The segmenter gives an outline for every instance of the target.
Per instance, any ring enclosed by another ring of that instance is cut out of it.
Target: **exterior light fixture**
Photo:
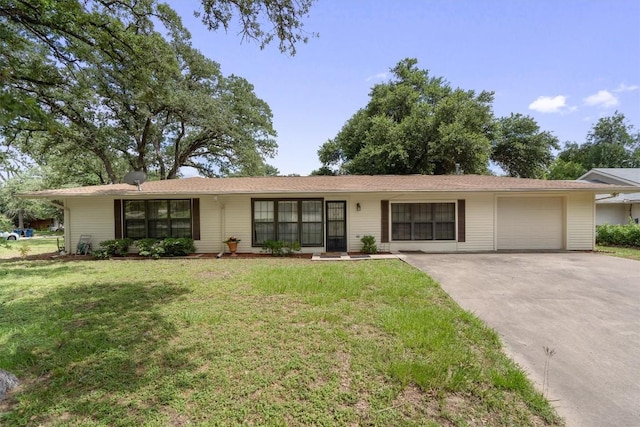
[[[361,211],[361,206],[359,202],[356,204],[356,207],[357,211]]]

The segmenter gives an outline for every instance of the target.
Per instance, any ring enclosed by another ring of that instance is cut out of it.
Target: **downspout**
[[[214,196],[214,201],[219,205],[220,209],[220,231],[221,239],[224,239],[225,233],[225,219],[226,221],[225,214],[226,214],[225,209],[225,205],[221,203],[218,199],[218,196]],[[222,246],[221,251],[217,254],[216,258],[221,258],[224,254],[225,253],[224,244],[222,244]]]
[[[71,242],[71,226],[70,228],[71,220],[71,213],[69,208],[65,207],[63,212],[64,230],[64,245],[66,253],[69,254],[75,253],[72,249]],[[66,206],[66,200],[65,203]]]

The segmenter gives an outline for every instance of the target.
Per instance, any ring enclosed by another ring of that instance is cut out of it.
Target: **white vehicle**
[[[19,239],[19,235],[16,233],[12,232],[8,232],[4,231],[6,232],[0,232],[0,236],[2,239],[9,240],[17,240]]]

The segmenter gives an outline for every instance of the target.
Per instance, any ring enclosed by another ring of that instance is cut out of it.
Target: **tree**
[[[450,174],[459,169],[467,173],[486,173],[494,124],[491,106],[494,94],[484,91],[478,94],[460,89],[454,89],[441,77],[430,77],[428,71],[417,69],[417,59],[404,59],[391,69],[393,77],[390,81],[376,85],[372,88],[368,105],[354,114],[346,123],[336,137],[322,145],[318,152],[323,167],[317,172],[326,174],[332,172],[352,174]]]
[[[541,131],[534,119],[530,117],[512,113],[509,117],[498,118],[496,135],[492,145],[491,159],[503,169],[509,176],[527,178],[542,178],[545,174],[554,159],[552,149],[559,149],[558,139],[549,132]]]
[[[30,169],[11,178],[0,183],[0,205],[2,209],[0,213],[16,222],[19,228],[25,228],[25,221],[32,219],[39,219],[57,217],[61,217],[61,212],[57,209],[41,201],[37,200],[23,199],[16,197],[16,194],[27,191],[33,191],[40,190],[45,188],[39,169]]]
[[[281,52],[296,53],[295,45],[300,42],[306,43],[309,36],[303,29],[302,18],[307,16],[310,9],[315,0],[247,0],[243,1],[231,0],[201,0],[204,12],[196,12],[196,16],[200,17],[209,30],[217,30],[222,26],[226,31],[229,27],[232,16],[238,16],[240,23],[241,33],[244,38],[258,41],[262,49],[276,38],[279,40],[279,48]],[[273,26],[270,30],[265,30],[262,24],[269,21]],[[315,32],[310,36],[318,36]]]
[[[588,171],[581,164],[576,162],[570,161],[566,161],[558,157],[551,165],[547,174],[546,179],[553,180],[574,180],[578,178]]]
[[[616,111],[613,116],[600,118],[593,126],[587,136],[584,144],[568,143],[558,157],[565,162],[571,162],[579,164],[587,171],[593,168],[619,168],[640,167],[640,133],[634,133],[632,124],[628,124],[624,115]]]
[[[0,126],[8,144],[20,148],[42,164],[53,164],[52,155],[61,156],[71,162],[79,157],[93,169],[97,162],[102,167],[94,172],[100,183],[117,182],[127,169],[141,170],[161,179],[177,178],[181,166],[192,166],[205,175],[227,174],[241,168],[260,169],[265,157],[274,155],[276,147],[270,109],[266,103],[255,96],[252,85],[238,76],[223,77],[218,64],[206,58],[190,46],[190,34],[182,27],[179,17],[169,8],[152,0],[98,1],[86,3],[73,0],[54,2],[40,0],[27,5],[22,2],[0,5],[0,23],[7,24],[0,32],[0,61],[9,65],[11,72],[2,79]],[[261,9],[258,2],[249,2],[252,6],[239,12],[247,14],[247,26]],[[299,39],[291,38],[299,28],[295,21],[279,25],[290,25],[291,32],[278,35],[292,43]],[[247,30],[268,43],[269,34],[249,26]],[[231,1],[221,1],[209,11],[214,15],[224,5],[236,4]],[[164,26],[165,37],[154,29],[157,21]],[[293,13],[296,7],[281,10],[281,17]],[[226,26],[232,16],[224,15],[221,22]],[[304,0],[301,7],[307,11],[311,1]],[[273,7],[281,2],[267,1]]]

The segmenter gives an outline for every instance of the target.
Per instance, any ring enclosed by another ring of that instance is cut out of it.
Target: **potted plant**
[[[236,256],[237,246],[240,241],[242,241],[234,236],[230,236],[223,242],[228,246],[230,253],[231,251],[231,256]]]

